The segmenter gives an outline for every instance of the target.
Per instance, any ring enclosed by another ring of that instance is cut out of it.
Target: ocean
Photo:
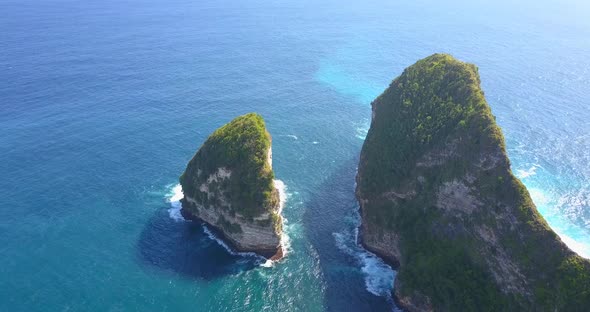
[[[91,1],[61,0],[3,0],[0,4],[0,311],[397,311],[390,294],[396,272],[355,243],[359,221],[354,182],[359,153],[369,125],[371,103],[404,68],[433,53],[445,52],[478,66],[487,99],[504,132],[513,170],[529,189],[540,212],[565,242],[582,256],[590,256],[590,3],[580,0],[550,1],[424,1],[164,0]],[[205,227],[178,219],[178,178],[197,149],[212,131],[239,115],[249,112],[261,113],[273,138],[273,163],[277,181],[285,195],[284,211],[288,253],[280,262],[268,263],[253,255],[229,252]]]

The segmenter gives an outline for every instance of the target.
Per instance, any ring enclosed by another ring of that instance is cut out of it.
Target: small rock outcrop
[[[274,174],[272,168],[272,159],[271,138],[260,115],[251,113],[239,117],[215,131],[200,148],[190,161],[179,180],[185,197],[181,200],[183,216],[187,219],[203,221],[210,226],[237,250],[243,252],[254,252],[270,259],[282,258],[281,233],[282,220],[279,192],[274,183]]]
[[[569,249],[552,230],[538,212],[526,188],[512,173],[506,152],[503,135],[481,91],[478,70],[474,65],[461,62],[446,54],[436,54],[419,61],[407,69],[372,103],[373,117],[361,154],[357,178],[356,194],[361,207],[362,224],[360,230],[361,244],[399,268],[393,292],[397,302],[408,311],[582,311],[590,307],[590,262]]]

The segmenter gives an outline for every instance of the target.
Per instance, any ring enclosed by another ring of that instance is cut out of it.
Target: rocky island
[[[360,240],[366,248],[392,263],[398,270],[393,293],[397,302],[407,311],[581,311],[590,309],[590,262],[570,250],[552,230],[538,212],[525,186],[512,174],[502,132],[497,125],[480,87],[480,79],[476,66],[461,62],[446,54],[436,54],[419,61],[407,69],[373,102],[371,126],[362,149],[358,171],[356,194],[360,204],[362,221]]]
[[[187,219],[202,221],[214,229],[236,250],[244,252],[253,252],[274,260],[283,257],[281,242],[282,221],[279,193],[274,184],[274,174],[272,168],[272,159],[271,138],[260,115],[251,113],[239,117],[215,131],[200,148],[188,164],[180,179],[184,195],[182,201],[182,215]]]

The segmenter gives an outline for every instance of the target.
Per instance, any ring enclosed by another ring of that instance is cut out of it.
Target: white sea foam
[[[358,139],[365,140],[368,133],[370,127],[370,123],[368,119],[364,119],[362,122],[355,124],[355,130],[356,134],[355,135]]]
[[[585,205],[585,202],[577,198],[572,199],[572,194],[559,197],[556,201],[555,195],[550,192],[546,192],[538,188],[532,187],[528,189],[531,197],[538,209],[543,215],[553,230],[559,235],[561,239],[569,248],[577,253],[581,256],[590,259],[590,240],[587,234],[587,230],[581,228],[572,223],[570,219],[578,216],[576,211],[572,212],[572,216],[568,216],[568,210],[563,206],[574,207],[577,205]]]
[[[519,142],[515,142],[510,148],[509,152],[514,165],[523,169],[515,171],[517,176],[522,179],[539,211],[551,227],[568,247],[584,257],[590,258],[590,217],[588,213],[590,206],[590,186],[587,182],[590,178],[590,167],[584,165],[590,161],[590,149],[586,148],[590,134],[584,132],[580,135],[547,136],[524,132],[525,136]],[[544,168],[540,163],[550,164],[550,167]]]
[[[374,254],[357,245],[358,227],[355,227],[353,233],[333,233],[334,238],[338,248],[355,259],[361,267],[361,270],[364,276],[366,290],[375,295],[384,297],[391,301],[391,292],[395,276],[395,271],[381,259]]]
[[[275,261],[268,259],[264,259],[266,260],[259,265],[262,267],[268,268],[273,267],[273,266],[275,262]]]
[[[318,141],[314,141],[313,140],[312,144],[316,145],[320,143]]]
[[[550,200],[550,199],[541,189],[535,188],[528,188],[529,193],[534,203],[538,206],[543,206],[548,204]]]
[[[184,196],[181,185],[177,184],[167,193],[167,200],[170,204],[170,208],[168,210],[170,218],[178,222],[185,221],[184,217],[180,213],[182,206],[180,201]],[[272,267],[275,261],[268,260],[252,252],[237,252],[233,250],[222,240],[214,235],[207,225],[203,224],[203,229],[206,235],[225,249],[229,253],[233,255],[259,258],[262,267]],[[281,238],[281,244],[283,251],[284,258],[291,249],[290,239],[288,233],[287,219],[283,217],[283,234]],[[286,186],[282,180],[274,180],[274,186],[278,189],[280,201],[279,206],[279,212],[283,209],[288,196]]]
[[[167,195],[167,200],[171,206],[168,210],[170,218],[178,222],[185,221],[181,214],[181,204],[180,200],[184,197],[181,185],[177,183],[170,191]]]
[[[280,204],[279,205],[279,211],[283,211],[282,210],[287,199],[286,185],[285,184],[283,181],[275,179],[276,180],[273,180],[274,187],[279,191]]]
[[[290,134],[288,135],[283,135],[290,138],[291,138],[295,140],[298,140],[298,137],[295,135]]]
[[[368,291],[376,295],[390,298],[395,275],[393,270],[379,258],[375,255],[369,252],[359,253],[362,265],[362,270],[366,277],[365,280],[365,284]]]
[[[561,239],[569,248],[577,253],[581,256],[585,258],[590,259],[590,244],[578,241],[567,235],[557,232]]]
[[[266,260],[265,258],[260,256],[255,253],[251,252],[239,252],[235,251],[231,248],[221,239],[216,236],[206,224],[203,224],[203,230],[206,235],[217,243],[222,247],[229,253],[236,256],[251,257],[256,258],[263,262]]]
[[[283,254],[283,258],[287,256],[287,255],[291,250],[291,243],[289,235],[289,227],[287,223],[287,219],[283,216],[282,220],[282,224],[283,232],[281,238],[281,246]],[[288,197],[287,188],[284,182],[280,180],[273,180],[275,188],[278,190],[279,194],[280,203],[279,204],[279,213],[282,213],[285,204]],[[267,259],[261,266],[266,267],[272,267],[276,261],[270,260]]]
[[[351,248],[350,243],[350,238],[346,238],[346,233],[341,233],[335,232],[331,234],[334,236],[334,237],[336,245],[339,249],[347,254],[352,255],[354,255],[354,250]]]
[[[536,174],[536,171],[539,166],[538,165],[534,165],[528,169],[517,169],[517,171],[516,176],[521,179],[523,179],[527,178]]]
[[[569,190],[560,194],[555,204],[556,208],[565,216],[571,220],[577,220],[573,223],[580,224],[590,225],[590,220],[587,215],[587,212],[590,207],[590,185],[589,185],[576,189]],[[590,227],[586,228],[590,230]]]

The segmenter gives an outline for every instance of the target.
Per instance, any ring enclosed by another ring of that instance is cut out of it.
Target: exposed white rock
[[[453,180],[454,181],[444,183],[439,189],[437,195],[436,206],[447,211],[463,212],[469,214],[473,212],[476,208],[482,204],[471,192],[471,188],[461,181]]]
[[[222,224],[220,224],[220,215],[227,222],[241,226],[241,232],[234,233],[229,231],[224,231],[223,233],[226,239],[230,240],[231,243],[240,250],[248,251],[265,249],[272,250],[280,247],[280,237],[266,225],[259,225],[255,222],[251,222],[239,214],[232,215],[221,209],[205,208],[192,198],[185,196],[185,200],[192,204],[194,209],[191,212],[203,221],[217,228],[222,228]]]

